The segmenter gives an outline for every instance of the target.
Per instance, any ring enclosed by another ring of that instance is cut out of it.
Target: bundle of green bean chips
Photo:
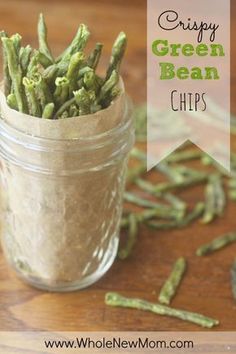
[[[13,172],[4,171],[8,202],[14,212],[15,239],[9,237],[3,246],[11,256],[12,260],[25,274],[29,273],[32,277],[41,278],[50,285],[74,281],[93,273],[101,262],[102,257],[119,222],[113,222],[121,212],[117,207],[117,198],[122,202],[122,192],[118,186],[125,174],[126,164],[121,161],[108,174],[104,168],[99,170],[98,166],[106,160],[106,156],[111,156],[114,149],[109,143],[104,151],[101,147],[103,141],[98,142],[98,148],[92,153],[85,142],[86,149],[80,158],[75,159],[76,141],[91,138],[102,134],[121,124],[125,118],[129,109],[123,83],[119,75],[120,66],[126,47],[126,35],[121,31],[114,43],[109,64],[104,78],[96,73],[103,45],[98,42],[90,53],[85,54],[84,50],[90,35],[89,30],[84,24],[80,25],[74,38],[66,50],[55,59],[47,43],[47,33],[44,17],[40,13],[38,25],[39,49],[32,49],[30,45],[22,46],[22,37],[18,34],[10,36],[2,30],[1,35],[4,64],[4,80],[1,95],[1,118],[10,126],[30,137],[40,138],[37,143],[43,147],[33,151],[24,150],[25,160],[29,165],[33,161],[34,166],[41,165],[45,171],[58,171],[59,177],[55,176],[45,178],[44,174],[25,177],[24,171],[16,166]],[[68,171],[84,170],[88,164],[88,173],[67,177]],[[14,146],[16,155],[22,153],[22,145]],[[33,229],[39,238],[29,235]],[[47,152],[55,149],[54,157]],[[77,257],[79,247],[84,251]],[[115,199],[114,192],[120,194]],[[59,240],[58,235],[63,235]]]

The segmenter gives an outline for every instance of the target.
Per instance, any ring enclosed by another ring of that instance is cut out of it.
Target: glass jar
[[[8,261],[20,276],[35,287],[52,291],[67,291],[80,289],[88,286],[98,280],[110,267],[116,257],[119,239],[119,228],[122,209],[122,202],[128,156],[134,142],[134,133],[132,117],[128,109],[120,124],[105,133],[84,138],[63,140],[42,138],[28,135],[12,127],[0,118],[0,143],[1,209],[2,245],[3,251]]]

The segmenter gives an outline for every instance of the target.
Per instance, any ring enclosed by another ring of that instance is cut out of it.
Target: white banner
[[[230,170],[230,0],[148,0],[148,8],[147,21],[148,25],[147,52],[147,90],[148,112],[147,126],[148,136],[147,156],[148,170],[150,169],[187,140],[191,141],[208,154],[228,170]]]

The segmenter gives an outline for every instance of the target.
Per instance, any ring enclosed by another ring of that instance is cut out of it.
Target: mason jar
[[[3,251],[8,262],[21,278],[35,287],[51,291],[67,291],[80,289],[88,286],[95,282],[110,268],[117,254],[123,194],[128,156],[134,142],[134,131],[131,112],[128,108],[117,126],[100,134],[87,137],[60,140],[44,138],[27,134],[17,129],[4,120],[0,118],[0,158],[1,192],[1,239]]]

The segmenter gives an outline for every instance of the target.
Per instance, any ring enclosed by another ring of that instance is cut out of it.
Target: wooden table
[[[206,227],[197,222],[185,229],[167,232],[154,232],[142,226],[137,245],[131,257],[126,261],[116,261],[109,272],[96,284],[83,291],[65,294],[49,293],[33,289],[19,280],[6,264],[2,255],[0,261],[0,330],[47,330],[68,331],[143,330],[147,331],[170,330],[195,331],[200,329],[196,326],[179,320],[131,310],[106,307],[104,303],[104,296],[107,291],[117,291],[128,296],[144,298],[153,301],[157,300],[154,291],[158,292],[170,271],[172,265],[176,258],[183,255],[189,259],[188,273],[174,301],[173,306],[202,313],[220,319],[221,323],[215,330],[236,330],[236,302],[232,299],[229,270],[236,255],[236,244],[209,257],[200,259],[193,255],[198,246],[220,234],[236,228],[236,203],[229,203],[225,217]],[[49,29],[50,42],[54,42],[54,49],[57,54],[66,46],[80,22],[87,23],[93,33],[92,42],[103,41],[105,46],[102,62],[103,67],[108,60],[112,41],[121,29],[127,32],[129,43],[126,59],[122,69],[127,89],[135,102],[144,102],[146,95],[146,0],[126,1],[119,0],[43,1],[8,1],[0,1],[0,19],[1,27],[11,33],[20,32],[26,42],[36,46],[36,27],[37,15],[41,10],[45,13]],[[190,202],[195,202],[202,191],[202,187],[183,193],[183,197]],[[235,72],[232,76],[232,110],[236,113],[235,86]],[[236,31],[236,21],[232,18],[232,34]],[[236,45],[232,44],[232,58],[236,57]],[[232,72],[236,67],[235,61],[232,60]],[[235,15],[236,9],[234,3],[232,10]]]

